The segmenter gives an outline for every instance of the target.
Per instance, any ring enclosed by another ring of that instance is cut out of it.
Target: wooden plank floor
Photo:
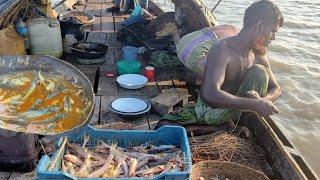
[[[89,27],[86,28],[87,36],[86,41],[95,42],[106,44],[109,48],[105,58],[105,62],[98,65],[76,65],[91,81],[91,82],[97,86],[96,93],[96,101],[100,101],[95,103],[95,114],[93,117],[91,124],[95,124],[100,125],[117,122],[132,123],[134,127],[151,129],[155,126],[141,126],[141,124],[150,123],[151,121],[155,124],[161,117],[151,112],[147,115],[141,116],[135,120],[129,122],[110,111],[109,105],[111,101],[121,97],[139,97],[147,99],[152,98],[160,94],[162,90],[170,88],[187,88],[189,75],[183,67],[173,68],[165,67],[167,68],[156,68],[155,77],[154,82],[149,82],[145,87],[138,90],[128,90],[119,86],[116,81],[117,74],[116,63],[122,59],[122,43],[116,40],[117,32],[121,27],[121,22],[128,18],[129,14],[121,14],[109,11],[114,5],[112,2],[108,2],[104,0],[87,0],[86,5],[78,5],[75,7],[81,11],[92,13],[96,16],[95,22]],[[141,72],[144,73],[144,68],[148,63],[148,59],[143,56],[139,56],[141,60],[139,60],[142,65]],[[115,77],[106,77],[107,73],[113,73]]]
[[[64,60],[71,63],[81,71],[91,82],[96,93],[95,104],[95,110],[90,122],[91,125],[102,127],[115,123],[122,123],[129,124],[134,129],[153,129],[161,117],[156,114],[151,112],[129,120],[117,115],[110,110],[110,103],[117,98],[122,97],[139,97],[147,99],[153,98],[160,94],[162,90],[169,88],[186,88],[189,84],[188,79],[191,75],[183,67],[175,68],[156,68],[155,79],[153,82],[149,82],[145,87],[138,90],[128,90],[118,86],[116,79],[117,75],[116,62],[122,58],[122,43],[116,40],[117,31],[121,28],[121,22],[128,18],[129,14],[118,14],[107,10],[115,5],[109,0],[87,0],[86,5],[75,5],[74,8],[86,12],[93,14],[96,18],[93,24],[85,28],[86,34],[86,40],[90,42],[96,42],[106,44],[109,48],[107,53],[105,56],[105,60],[102,64],[86,65],[77,64],[76,57],[68,56],[63,57]],[[0,172],[0,179],[34,179],[34,173],[24,174],[16,172]],[[148,63],[147,58],[142,56],[139,61],[142,65],[142,73],[144,72],[144,68]],[[106,73],[113,73],[115,77],[107,77]]]

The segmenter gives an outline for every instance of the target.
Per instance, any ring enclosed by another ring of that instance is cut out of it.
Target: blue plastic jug
[[[131,46],[126,46],[122,48],[123,54],[123,58],[127,60],[138,60],[138,48]]]

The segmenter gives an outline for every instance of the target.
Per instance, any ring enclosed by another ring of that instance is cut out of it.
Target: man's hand
[[[254,110],[262,116],[265,117],[267,117],[274,114],[279,113],[279,111],[277,107],[270,101],[266,99],[260,97],[260,95],[255,91],[248,91],[247,93],[249,98],[250,98],[258,99],[259,100],[256,106],[255,107],[256,110]]]
[[[269,117],[271,115],[275,115],[273,114],[279,113],[279,111],[272,102],[266,99],[257,99],[257,100],[253,108],[255,112],[256,112],[262,116],[265,117]]]
[[[260,96],[256,91],[252,90],[251,91],[247,91],[247,97],[251,98],[260,99],[262,98]]]

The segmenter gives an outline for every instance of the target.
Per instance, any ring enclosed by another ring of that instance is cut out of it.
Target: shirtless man
[[[282,25],[283,21],[283,17],[278,7],[271,2],[266,0],[262,0],[252,4],[245,12],[243,27],[237,35],[225,38],[217,42],[210,50],[206,58],[206,62],[204,70],[202,84],[200,89],[198,101],[193,110],[189,109],[185,111],[165,116],[162,119],[158,124],[158,127],[165,124],[183,125],[190,133],[189,125],[199,124],[212,125],[215,127],[230,128],[230,125],[240,117],[242,111],[248,111],[255,112],[265,117],[278,113],[277,109],[272,102],[276,100],[281,94],[280,87],[273,74],[270,67],[269,61],[266,55],[268,46],[275,38],[275,34]],[[208,131],[215,131],[219,129],[210,127]],[[200,131],[207,131],[201,127]]]

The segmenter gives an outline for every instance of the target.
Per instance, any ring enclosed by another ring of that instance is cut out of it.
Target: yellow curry
[[[74,127],[80,124],[85,120],[87,111],[93,103],[83,96],[83,89],[78,82],[73,82],[62,76],[51,75],[51,74],[39,71],[25,71],[23,72],[0,75],[0,120],[4,123],[18,125],[19,128],[25,128],[29,126],[40,128],[46,131],[50,131],[60,132]]]

